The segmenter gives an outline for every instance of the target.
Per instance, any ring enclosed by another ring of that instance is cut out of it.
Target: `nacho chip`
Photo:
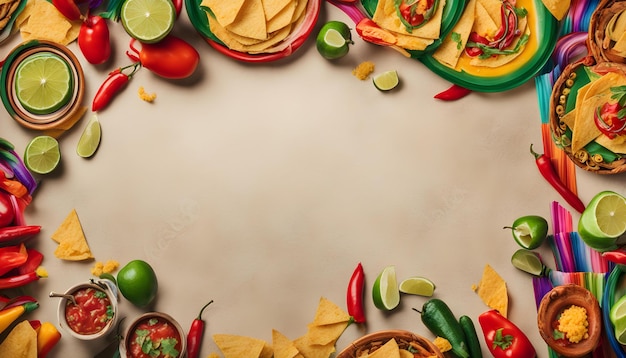
[[[314,344],[311,340],[309,334],[304,335],[294,340],[294,344],[302,355],[307,358],[327,358],[336,351],[335,344],[331,343],[324,345]]]
[[[51,239],[59,244],[54,253],[56,257],[64,260],[75,261],[90,259],[93,257],[84,234],[79,218],[75,209],[73,209],[68,215],[62,223],[52,235]]]
[[[348,326],[348,322],[339,322],[331,324],[319,325],[309,324],[308,335],[311,343],[318,345],[334,344]]]
[[[497,28],[501,28],[502,22],[501,11],[503,4],[501,0],[478,0],[478,2],[484,9]]]
[[[37,358],[37,332],[33,329],[31,325],[27,320],[23,320],[12,329],[0,345],[0,357],[23,358]]]
[[[210,8],[217,21],[224,27],[229,25],[234,22],[237,16],[245,1],[246,0],[230,0],[226,1],[220,0],[202,0],[201,5]]]
[[[394,0],[379,0],[373,16],[372,15],[372,20],[382,28],[396,33],[428,39],[438,39],[440,35],[443,8],[445,4],[445,0],[440,0],[438,3],[438,7],[434,15],[427,23],[420,27],[409,32],[407,30],[396,13]]]
[[[319,303],[312,325],[318,326],[339,323],[349,322],[351,316],[334,303],[326,298],[321,297]]]
[[[476,33],[481,36],[488,38],[493,38],[499,27],[490,16],[488,12],[480,1],[477,1],[475,5],[475,16],[473,26],[471,31]]]
[[[262,3],[266,20],[268,22],[283,11],[287,6],[295,5],[295,1],[291,0],[262,0]]]
[[[568,12],[571,4],[571,0],[542,0],[543,4],[554,17],[559,21],[563,19]]]
[[[259,357],[265,346],[266,342],[260,339],[230,334],[214,334],[213,339],[225,358],[254,358]]]
[[[300,354],[294,343],[290,339],[280,332],[274,329],[272,331],[272,343],[274,354],[274,358],[295,358]]]
[[[461,55],[462,55],[466,44],[473,27],[477,0],[470,0],[467,5],[465,10],[459,20],[455,25],[450,33],[446,37],[442,43],[432,55],[434,59],[451,68],[455,68]]]
[[[400,358],[400,350],[396,340],[393,337],[378,349],[368,356],[368,358]]]
[[[506,283],[502,278],[491,266],[487,264],[484,269],[481,280],[475,290],[484,303],[489,307],[496,310],[505,317],[507,317],[508,305],[508,296]]]
[[[27,5],[22,13],[18,18],[20,33],[24,41],[36,39],[49,41],[64,45],[67,45],[77,38],[82,21],[69,21],[50,3],[45,0],[29,0]]]
[[[279,13],[274,16],[269,20],[267,20],[266,29],[267,33],[271,33],[286,27],[290,25],[294,20],[294,15],[297,5],[297,1],[291,1]]]
[[[243,36],[263,40],[267,39],[267,26],[261,0],[245,0],[245,1],[239,12],[235,21],[228,25],[224,26],[225,28],[234,33]]]

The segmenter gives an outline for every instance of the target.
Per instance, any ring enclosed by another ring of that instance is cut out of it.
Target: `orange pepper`
[[[59,342],[61,338],[61,334],[54,324],[48,322],[42,322],[40,327],[38,330],[37,340],[37,344],[38,358],[45,358],[52,348]]]

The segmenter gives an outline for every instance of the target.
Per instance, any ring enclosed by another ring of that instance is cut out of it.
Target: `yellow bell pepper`
[[[54,324],[48,322],[42,322],[41,326],[38,330],[37,340],[37,344],[38,358],[45,358],[52,348],[58,343],[61,338],[61,334]]]

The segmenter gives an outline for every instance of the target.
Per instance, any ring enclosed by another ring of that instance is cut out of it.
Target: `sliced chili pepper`
[[[3,174],[0,178],[0,188],[13,195],[19,197],[28,196],[28,189],[20,181],[12,179],[6,178]]]
[[[0,289],[7,289],[19,287],[23,286],[32,282],[36,281],[45,276],[40,275],[40,274],[37,270],[32,272],[20,275],[13,276],[0,278]]]
[[[54,6],[63,16],[72,21],[81,20],[81,14],[80,10],[77,5],[73,0],[50,0]]]
[[[395,36],[380,27],[372,20],[368,18],[364,18],[358,22],[355,29],[358,35],[364,40],[371,43],[378,45],[384,46],[388,46],[393,45],[396,41]]]
[[[18,245],[5,247],[0,247],[0,276],[4,275],[10,271],[24,264],[28,260],[27,250],[23,243]]]
[[[558,176],[548,156],[544,154],[539,154],[533,151],[531,143],[530,150],[531,154],[533,154],[535,158],[536,164],[540,172],[545,179],[567,202],[571,206],[581,214],[585,209],[585,206],[578,196],[567,187],[563,183]]]
[[[29,273],[36,270],[41,264],[43,260],[44,256],[41,252],[33,248],[28,248],[27,253],[28,257],[25,263],[17,268],[17,274],[24,274]]]
[[[15,244],[25,242],[25,241],[39,233],[41,229],[41,226],[31,225],[23,225],[19,226],[9,226],[0,228],[0,246],[15,245]]]
[[[214,300],[210,300],[205,306],[203,306],[198,315],[193,321],[187,337],[187,358],[197,358],[199,357],[202,340],[204,332],[205,323],[202,319],[202,314],[205,308],[211,304]]]
[[[136,71],[140,68],[140,64],[134,62],[134,64],[124,67],[119,68],[109,73],[109,75],[97,91],[92,104],[92,111],[96,112],[105,108],[113,98],[116,95],[124,88]],[[127,75],[124,70],[131,68],[131,72]]]
[[[348,312],[352,318],[356,323],[365,323],[366,319],[364,311],[364,305],[363,301],[364,293],[364,279],[365,277],[363,268],[360,262],[355,269],[349,281],[347,292],[347,306]]]
[[[452,85],[452,86],[445,90],[439,93],[434,96],[435,99],[439,99],[445,101],[452,101],[460,99],[470,94],[473,91],[455,84]]]
[[[602,252],[602,257],[616,264],[622,265],[626,265],[626,248],[621,247],[615,250],[608,251]]]

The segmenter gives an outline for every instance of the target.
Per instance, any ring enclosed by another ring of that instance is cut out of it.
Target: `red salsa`
[[[157,317],[153,317],[142,321],[136,325],[130,338],[130,348],[129,357],[136,358],[176,358],[180,356],[181,346],[181,338],[175,326],[170,323],[165,319]]]
[[[69,327],[78,334],[87,335],[98,333],[105,328],[112,319],[114,314],[113,308],[110,300],[105,292],[91,287],[85,287],[73,293],[76,303],[74,304],[68,300],[66,304],[65,313],[66,320]]]

